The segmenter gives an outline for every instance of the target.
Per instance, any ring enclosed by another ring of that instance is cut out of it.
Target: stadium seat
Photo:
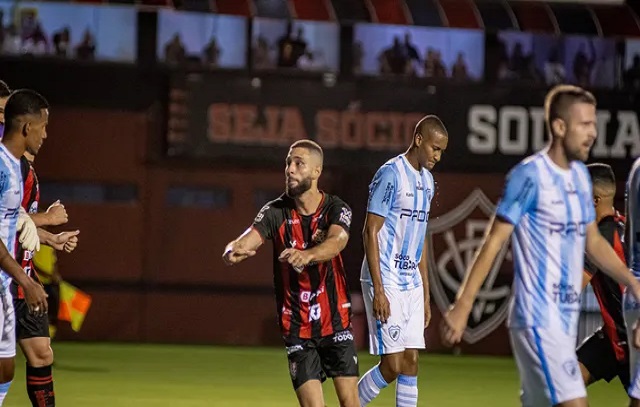
[[[519,27],[521,31],[543,32],[550,33],[557,33],[556,27],[554,23],[554,17],[549,5],[545,3],[513,1],[510,4],[515,15],[518,21]]]
[[[239,15],[241,16],[252,17],[252,10],[248,2],[249,0],[215,0],[215,4],[217,12],[221,14]]]
[[[375,20],[380,23],[405,25],[413,23],[407,18],[408,10],[403,0],[370,0],[373,7],[376,18]]]
[[[440,4],[444,12],[449,27],[458,28],[479,29],[481,26],[480,18],[475,5],[471,0],[440,0]]]
[[[328,10],[328,7],[333,7],[329,1],[323,0],[317,0],[313,1],[307,0],[293,0],[292,2],[295,12],[295,18],[305,20],[310,20],[329,21],[333,20],[333,13]]]
[[[444,25],[442,20],[441,11],[438,5],[432,0],[406,0],[407,6],[411,14],[414,25],[425,26],[441,27]]]

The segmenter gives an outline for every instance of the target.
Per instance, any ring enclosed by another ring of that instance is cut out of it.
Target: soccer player
[[[17,321],[16,338],[26,358],[26,370],[27,392],[33,407],[55,407],[55,399],[52,369],[54,359],[50,343],[49,316],[45,314],[34,315],[29,313],[24,298],[24,292],[15,282],[11,287]],[[30,215],[38,230],[39,239],[42,243],[50,246],[59,251],[63,250],[67,252],[73,251],[77,245],[79,231],[69,231],[53,234],[41,228],[47,226],[56,226],[64,224],[69,220],[64,206],[58,201],[51,205],[45,213],[38,213],[39,197],[39,182],[34,168],[32,164],[38,151],[28,148],[20,160],[24,191],[22,206]],[[40,283],[33,260],[35,252],[18,246],[16,260],[20,262],[26,274],[31,278]]]
[[[318,180],[323,170],[323,151],[319,145],[309,140],[300,140],[291,145],[286,161],[286,193],[265,205],[258,213],[251,227],[226,246],[222,259],[229,265],[236,264],[254,255],[266,240],[273,240],[274,266],[274,282],[279,323],[287,352],[292,383],[302,407],[323,407],[324,403],[321,383],[328,377],[332,377],[340,405],[344,407],[358,407],[357,381],[358,373],[357,354],[351,328],[351,301],[341,254],[348,241],[352,212],[348,205],[339,198],[318,190]]]
[[[603,321],[603,326],[597,330],[581,344],[577,351],[577,355],[585,385],[589,385],[603,379],[609,382],[617,376],[626,390],[629,385],[629,367],[627,335],[622,310],[622,297],[623,289],[616,281],[602,272],[587,258],[585,264],[583,278],[583,289],[590,282],[592,286],[600,307]],[[593,199],[596,221],[600,232],[614,249],[621,261],[626,262],[625,250],[622,240],[624,232],[624,219],[614,207],[614,199],[616,191],[615,175],[609,165],[598,163],[587,165],[593,189]]]
[[[418,350],[425,348],[424,331],[430,320],[429,291],[427,272],[427,224],[431,201],[435,192],[435,184],[431,171],[439,161],[448,144],[448,133],[439,118],[429,115],[420,120],[415,127],[412,144],[406,152],[386,162],[375,174],[369,188],[369,198],[363,236],[365,256],[362,266],[361,279],[369,330],[370,354],[380,355],[380,362],[361,378],[358,385],[360,404],[364,406],[370,403],[384,388],[397,379],[396,390],[396,407],[416,406],[418,395],[417,379],[418,369]]]
[[[23,184],[20,172],[20,158],[28,148],[37,151],[46,137],[46,127],[49,115],[47,101],[39,94],[30,90],[19,90],[12,93],[8,99],[4,111],[5,126],[3,139],[0,148],[0,210],[3,214],[0,218],[0,261],[2,288],[0,295],[2,302],[2,312],[0,316],[2,331],[0,338],[0,406],[9,389],[15,371],[15,317],[10,287],[12,278],[24,289],[25,300],[30,311],[36,314],[46,314],[47,310],[46,295],[41,285],[27,276],[20,265],[15,260],[16,236],[18,217],[20,211],[23,189]]]
[[[589,175],[584,163],[596,138],[596,100],[592,94],[576,86],[560,85],[550,90],[545,99],[545,120],[552,140],[546,148],[515,166],[508,175],[504,191],[481,247],[464,279],[452,308],[444,317],[442,334],[445,342],[451,345],[461,340],[475,298],[497,255],[507,244],[513,232],[512,246],[515,266],[513,293],[508,320],[509,334],[521,381],[521,401],[524,406],[587,406],[586,391],[580,372],[575,349],[582,280],[584,252],[599,269],[630,289],[640,299],[640,286],[597,228]]]
[[[640,280],[640,159],[636,159],[629,175],[626,187],[626,205],[627,221],[625,231],[625,240],[628,244],[627,248],[628,252],[629,265],[635,278]],[[628,339],[633,339],[633,345],[630,349],[629,360],[631,381],[628,389],[628,393],[631,400],[630,407],[640,407],[640,361],[638,349],[640,345],[640,326],[638,322],[640,317],[640,302],[638,298],[625,290],[623,297],[623,309],[627,330]]]

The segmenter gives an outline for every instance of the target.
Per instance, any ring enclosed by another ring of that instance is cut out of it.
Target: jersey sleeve
[[[270,204],[266,204],[268,205],[263,206],[254,219],[252,226],[261,236],[265,240],[271,240],[276,233],[275,210]]]
[[[368,212],[383,217],[387,217],[391,209],[394,202],[398,187],[397,184],[397,176],[391,165],[385,165],[377,171],[369,187],[369,193],[367,209]]]
[[[504,190],[496,211],[496,215],[506,221],[513,225],[517,225],[523,216],[532,210],[537,200],[538,191],[537,172],[533,165],[522,164],[514,168],[508,175]]]
[[[328,223],[331,225],[336,225],[341,226],[349,234],[352,218],[352,213],[351,209],[345,202],[340,200],[336,200],[336,201],[331,207],[328,212]]]

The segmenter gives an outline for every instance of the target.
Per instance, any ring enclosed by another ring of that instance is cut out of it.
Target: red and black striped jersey
[[[20,160],[21,171],[24,185],[24,191],[23,200],[21,206],[30,214],[37,214],[40,195],[38,178],[34,169],[30,162],[23,156]],[[22,248],[19,242],[16,242],[16,260],[22,267],[28,275],[37,280],[37,275],[34,268],[33,257],[34,253]],[[17,293],[18,298],[25,298],[22,289],[15,284],[14,296]]]
[[[619,284],[610,277],[601,271],[591,262],[585,256],[585,271],[592,276],[591,284],[600,307],[603,323],[603,328],[611,342],[617,358],[621,362],[627,357],[624,345],[627,341],[626,328],[622,311],[622,296],[624,287]],[[625,218],[616,211],[615,215],[605,217],[599,221],[598,226],[600,232],[607,240],[611,245],[622,261],[626,263],[626,258],[625,247],[622,241],[622,237],[624,234],[624,226]]]
[[[287,248],[302,250],[309,249],[324,242],[330,225],[337,225],[349,232],[352,213],[348,205],[338,197],[323,193],[323,199],[315,213],[307,216],[298,214],[294,200],[285,195],[266,204],[260,211],[254,220],[253,227],[263,239],[273,241],[274,269],[274,284],[278,317],[283,337],[305,339],[325,337],[349,328],[351,324],[351,301],[343,262],[340,254],[329,261],[308,265],[300,274],[289,264],[278,260],[280,253]]]

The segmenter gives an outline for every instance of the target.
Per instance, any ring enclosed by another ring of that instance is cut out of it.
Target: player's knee
[[[399,357],[388,357],[381,363],[380,370],[385,380],[389,383],[394,380],[402,373],[403,367],[403,358]]]
[[[50,346],[46,346],[39,346],[34,348],[30,356],[28,361],[30,366],[37,367],[42,367],[52,365],[54,360],[53,352]]]
[[[408,350],[404,352],[403,364],[404,363],[404,370],[409,369],[413,369],[411,370],[417,369],[419,356],[417,351],[413,350]]]

